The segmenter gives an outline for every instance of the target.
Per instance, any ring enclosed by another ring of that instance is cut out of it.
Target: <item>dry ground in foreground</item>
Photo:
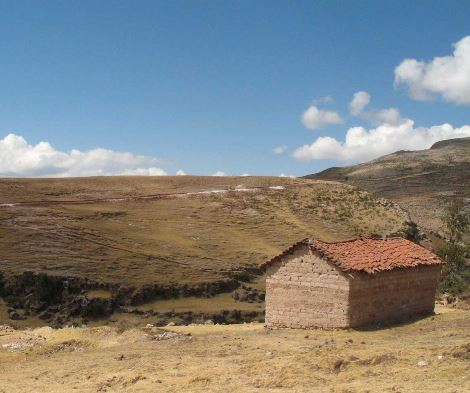
[[[373,331],[267,330],[260,324],[216,326],[194,326],[165,328],[168,334],[156,329],[131,330],[120,333],[109,327],[52,330],[47,328],[25,331],[0,330],[0,392],[183,392],[376,392],[470,392],[470,311],[439,309],[437,315],[411,323]],[[23,350],[13,349],[15,345],[24,346]],[[428,362],[425,367],[417,364],[422,361]]]

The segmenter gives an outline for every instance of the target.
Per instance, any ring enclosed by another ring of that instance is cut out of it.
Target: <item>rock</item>
[[[50,325],[53,329],[59,329],[61,328],[63,324],[63,320],[59,317],[56,317]]]
[[[209,319],[210,320],[207,320],[203,323],[206,325],[214,325],[214,322],[213,321]]]
[[[315,346],[319,348],[321,348],[328,345],[328,342],[326,341],[319,341]]]
[[[443,356],[442,355],[438,355],[437,358],[438,360],[442,360],[443,358]]]
[[[3,333],[1,334],[0,335],[2,335],[4,333],[10,333],[14,332],[14,328],[10,327],[12,326],[6,325],[0,325],[0,333]]]
[[[335,372],[339,372],[349,363],[343,359],[338,359],[333,365],[333,369]]]
[[[10,311],[9,314],[9,318],[12,320],[19,320],[24,319],[15,311]]]
[[[165,326],[172,327],[170,326],[175,326],[175,322],[170,322]]]
[[[51,319],[52,315],[47,311],[44,311],[40,313],[38,317],[43,320],[46,320]]]
[[[266,357],[272,357],[273,355],[273,353],[271,352],[266,352],[265,356],[266,354]]]
[[[419,367],[424,367],[428,366],[428,362],[424,360],[419,361],[417,364]]]
[[[392,354],[382,354],[384,355],[379,355],[373,358],[371,362],[372,366],[373,365],[385,364],[394,362],[396,359],[396,357]]]
[[[470,343],[457,348],[459,349],[451,354],[455,358],[459,358],[463,359],[470,360]]]

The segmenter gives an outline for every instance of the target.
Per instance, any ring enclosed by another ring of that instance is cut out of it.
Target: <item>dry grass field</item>
[[[260,324],[223,325],[133,329],[122,332],[110,327],[53,329],[46,327],[33,330],[14,330],[4,327],[0,328],[0,347],[1,393],[130,392],[314,392],[342,393],[385,392],[416,393],[420,392],[465,393],[470,391],[470,311],[437,308],[437,315],[409,323],[378,330],[361,331],[357,330],[326,331],[322,330],[267,330]]]

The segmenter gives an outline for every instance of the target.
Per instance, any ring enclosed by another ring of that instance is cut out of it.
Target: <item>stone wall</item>
[[[348,307],[349,289],[349,282],[347,276],[339,271],[332,265],[312,254],[305,246],[298,249],[291,255],[287,256],[267,267],[266,292],[266,313],[265,320],[267,326],[288,327],[295,328],[318,327],[332,328],[339,327],[347,327],[349,323],[349,311]]]
[[[311,327],[336,328],[383,324],[401,321],[414,316],[430,314],[434,311],[434,304],[440,270],[440,266],[424,266],[380,272],[374,274],[360,273],[343,273],[333,265],[316,256],[305,246],[267,267],[266,290],[266,313],[265,320],[268,327],[306,328]]]
[[[431,314],[434,310],[435,296],[441,266],[421,266],[414,268],[398,269],[373,274],[357,273],[352,274],[349,301],[349,322],[351,327],[374,324],[383,324],[401,321],[407,318],[419,315]]]

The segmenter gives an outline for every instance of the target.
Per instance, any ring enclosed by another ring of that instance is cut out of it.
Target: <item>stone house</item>
[[[267,327],[307,328],[311,327],[334,328],[356,327],[366,325],[396,322],[413,316],[433,313],[436,291],[441,267],[444,262],[436,255],[424,248],[403,238],[379,238],[362,237],[351,240],[334,242],[305,239],[295,244],[281,254],[266,262],[263,266],[266,270],[266,314],[265,319]]]

